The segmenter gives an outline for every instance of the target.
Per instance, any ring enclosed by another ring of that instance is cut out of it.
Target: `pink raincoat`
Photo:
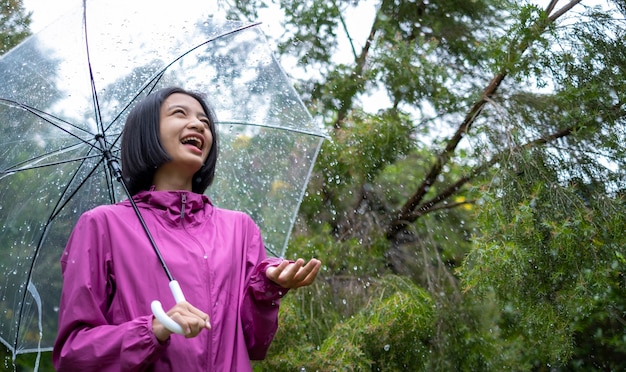
[[[160,300],[166,310],[175,304],[164,272],[129,202],[98,207],[83,214],[74,229],[61,260],[64,280],[59,317],[59,333],[53,353],[54,366],[60,371],[137,371],[141,370],[164,371],[251,371],[250,359],[264,358],[277,328],[279,300],[287,291],[266,278],[265,268],[279,264],[281,259],[267,259],[259,229],[247,214],[214,207],[206,196],[184,191],[151,191],[138,193],[134,198],[173,276],[180,284],[187,301],[210,316],[211,330],[203,330],[197,337],[187,339],[181,335],[173,334],[161,345],[152,332],[152,318],[150,302]]]

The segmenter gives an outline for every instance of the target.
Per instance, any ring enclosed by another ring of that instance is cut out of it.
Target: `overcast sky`
[[[83,0],[22,0],[27,11],[32,11],[32,18],[31,31],[35,33],[71,10],[79,8]],[[359,0],[359,12],[358,16],[348,15],[345,19],[349,32],[358,51],[362,47],[359,42],[366,40],[372,23],[363,21],[374,17],[375,7],[379,0]],[[261,27],[268,37],[268,43],[271,50],[275,50],[274,38],[278,38],[281,33],[280,20],[273,15],[281,13],[271,9],[265,9],[260,15]],[[353,58],[347,37],[341,37],[339,41],[340,47],[346,53],[337,53],[334,57],[335,62],[342,63],[351,63]],[[282,58],[281,63],[290,76],[296,76],[302,71],[296,66],[297,61],[287,58]],[[207,10],[211,13],[217,13],[218,11],[215,0],[196,0],[204,7],[215,7],[215,11]],[[607,6],[611,0],[583,0],[586,5],[596,4]],[[379,104],[384,104],[384,98],[381,102],[378,97],[369,103],[374,111]],[[141,1],[146,2],[146,6],[154,6],[154,0],[127,0],[136,4]],[[544,6],[548,0],[528,0]],[[566,4],[566,1],[561,1],[560,5]],[[342,36],[341,32],[337,34]]]

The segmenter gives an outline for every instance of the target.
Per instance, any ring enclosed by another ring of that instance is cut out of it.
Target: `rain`
[[[291,258],[310,255],[323,261],[321,276],[311,288],[292,291],[281,301],[280,328],[264,361],[253,362],[257,371],[370,370],[374,371],[523,370],[621,370],[626,368],[626,316],[625,147],[626,139],[625,92],[626,11],[620,1],[412,1],[280,2],[269,4],[260,0],[238,7],[227,2],[214,2],[205,11],[242,22],[259,22],[264,33],[214,41],[221,49],[198,55],[198,59],[219,61],[224,68],[194,69],[195,60],[185,59],[173,64],[172,82],[188,74],[191,86],[202,87],[208,76],[215,76],[215,105],[234,108],[218,117],[223,126],[222,162],[214,187],[207,192],[215,203],[246,211],[262,228],[269,255]],[[104,197],[57,201],[52,192],[79,190],[78,184],[51,181],[69,168],[58,165],[54,172],[37,172],[36,165],[57,163],[68,156],[90,162],[90,156],[61,138],[42,121],[30,128],[21,152],[5,154],[8,143],[1,142],[0,152],[14,167],[0,170],[0,234],[16,238],[1,254],[2,288],[20,288],[32,306],[26,285],[13,279],[25,266],[16,262],[43,238],[62,248],[65,237],[58,230],[70,226],[76,213],[98,203],[110,202]],[[60,120],[55,126],[85,140],[82,131],[97,132],[99,123],[83,119],[92,102],[65,85],[64,100],[56,100],[50,91],[73,74],[71,67],[61,67],[56,78],[37,81],[54,115],[85,127],[77,129]],[[15,361],[7,350],[4,365],[8,370],[37,367],[50,371],[49,348],[40,355],[22,352]],[[34,10],[31,31],[35,33],[71,8],[67,5],[45,13],[42,0],[24,0],[25,8]],[[33,306],[22,350],[35,350],[37,342],[55,337],[46,322],[40,338]],[[119,134],[114,113],[124,109],[122,100],[105,100],[133,84],[104,89],[103,111]],[[99,83],[116,80],[113,71],[133,70],[135,61],[119,60],[96,76]],[[280,76],[279,64],[294,89],[278,89],[262,76]],[[39,256],[37,264],[57,274],[59,253]],[[229,67],[240,60],[253,61],[250,68],[234,74]],[[38,191],[20,177],[30,177],[53,187]],[[293,131],[272,129],[306,120],[310,125]],[[93,195],[105,195],[106,183],[87,184]],[[58,306],[40,289],[42,302],[55,315]],[[146,62],[146,71],[132,71],[140,82],[153,67]],[[1,196],[22,188],[29,195],[11,198]],[[267,45],[274,55],[257,56],[260,44]],[[35,159],[25,155],[40,150],[53,151]],[[0,303],[15,301],[0,289]],[[0,313],[9,320],[13,313],[3,307]],[[168,38],[166,48],[174,48],[178,40]],[[262,168],[268,161],[277,161],[270,171]],[[120,199],[121,191],[115,187],[109,193]],[[301,101],[305,110],[288,109]],[[11,320],[0,327],[10,329],[16,324]],[[27,62],[20,71],[33,70]],[[198,36],[186,28],[189,39]]]

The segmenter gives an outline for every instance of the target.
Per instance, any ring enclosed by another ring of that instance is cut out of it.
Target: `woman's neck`
[[[153,180],[153,185],[155,186],[155,190],[159,191],[178,190],[183,190],[192,191],[192,179],[193,175],[187,176],[183,170],[163,165],[155,173]]]

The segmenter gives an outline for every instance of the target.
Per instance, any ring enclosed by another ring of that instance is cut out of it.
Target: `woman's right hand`
[[[182,327],[185,338],[192,338],[196,336],[204,329],[210,329],[211,327],[209,320],[209,316],[205,313],[196,308],[187,302],[184,301],[177,304],[167,311],[167,315]],[[157,319],[153,317],[152,326],[152,331],[160,342],[166,341],[172,333]]]

